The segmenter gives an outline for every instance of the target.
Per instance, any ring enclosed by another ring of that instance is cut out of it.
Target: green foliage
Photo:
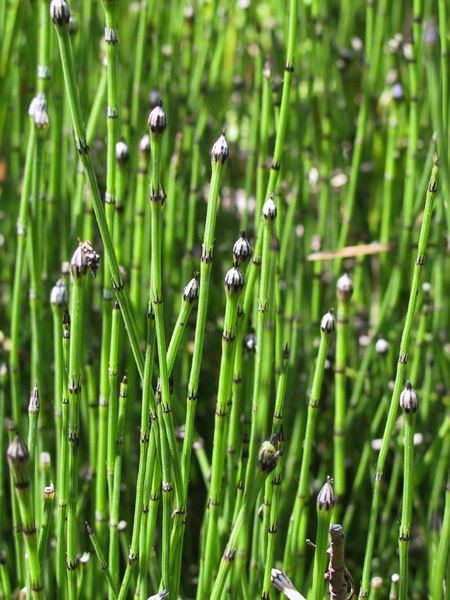
[[[275,597],[322,599],[330,593],[324,574],[333,575],[333,552],[327,553],[330,524],[343,523],[346,540],[334,557],[348,569],[332,582],[345,598],[356,581],[360,598],[440,599],[449,587],[450,476],[449,257],[450,221],[448,3],[330,0],[231,0],[103,1],[37,0],[33,2],[0,2],[0,597],[17,597],[24,587],[31,598],[250,599]]]

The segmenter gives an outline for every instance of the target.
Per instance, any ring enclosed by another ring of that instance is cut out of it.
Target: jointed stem
[[[107,223],[104,209],[101,200],[97,181],[94,171],[89,147],[86,142],[86,135],[81,113],[81,108],[76,81],[68,30],[68,23],[61,25],[57,25],[56,30],[67,95],[71,114],[76,146],[83,167],[90,192],[93,206],[107,259],[109,264],[114,291],[118,300],[128,336],[140,377],[143,377],[144,360],[139,345],[139,340],[136,325],[132,315],[128,294],[125,288],[125,284],[119,270],[111,235]]]
[[[430,229],[434,203],[437,187],[439,170],[435,163],[431,175],[426,200],[419,240],[417,256],[412,280],[407,312],[401,339],[395,381],[381,447],[378,457],[374,482],[364,563],[361,587],[359,594],[359,598],[366,598],[369,591],[371,564],[380,503],[382,479],[386,460],[398,410],[400,394],[404,381],[412,327],[416,313],[417,296],[422,268],[425,261],[425,256]]]

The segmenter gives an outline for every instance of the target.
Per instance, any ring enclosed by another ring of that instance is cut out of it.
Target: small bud
[[[46,102],[44,103],[36,105],[32,116],[35,129],[38,135],[44,135],[47,130],[48,130],[49,126],[49,115],[48,115]]]
[[[148,124],[150,131],[154,134],[161,134],[165,131],[167,124],[167,116],[161,104],[157,104],[150,113],[148,120]]]
[[[69,24],[71,14],[70,9],[66,1],[67,0],[52,0],[50,4],[50,16],[54,24],[58,26],[63,26]]]
[[[49,502],[54,500],[55,492],[53,482],[50,482],[50,485],[45,487],[44,490],[44,496],[46,501]]]
[[[193,277],[183,289],[183,300],[191,303],[197,299],[199,294],[199,277],[197,272]]]
[[[69,276],[70,272],[70,261],[64,261],[61,266],[61,274],[64,276]]]
[[[336,287],[337,294],[339,299],[344,300],[349,300],[353,292],[353,283],[349,275],[346,273],[340,277],[337,282]]]
[[[428,20],[424,22],[423,36],[423,40],[425,47],[431,49],[437,47],[439,43],[439,32],[435,22],[432,20]]]
[[[403,86],[399,83],[395,83],[392,88],[392,99],[397,102],[401,101],[404,97],[404,93]]]
[[[183,14],[184,18],[188,21],[192,20],[194,16],[194,7],[191,5],[187,5],[184,9]]]
[[[274,445],[271,441],[264,441],[261,446],[259,451],[258,458],[260,469],[264,472],[270,472],[275,468],[279,454]]]
[[[40,110],[47,109],[47,102],[44,93],[38,93],[31,101],[29,106],[28,113],[30,117],[34,119],[35,112]]]
[[[127,522],[124,520],[120,520],[118,523],[118,531],[120,532],[124,532],[127,528]]]
[[[51,456],[49,452],[44,451],[40,453],[40,464],[41,468],[45,470],[50,468],[51,466]]]
[[[39,394],[37,385],[35,385],[32,390],[30,394],[30,396],[28,408],[28,412],[34,414],[39,413],[40,408],[39,399]]]
[[[244,264],[249,260],[252,254],[252,249],[251,245],[246,236],[246,232],[242,229],[239,239],[235,243],[233,247],[233,254],[234,260],[237,265]]]
[[[145,134],[140,140],[139,145],[139,150],[142,154],[147,155],[149,154],[150,150],[150,138],[149,134]]]
[[[129,158],[129,150],[128,146],[123,140],[119,140],[116,144],[116,159],[119,164],[124,164],[128,162]]]
[[[381,589],[383,585],[383,580],[382,578],[378,576],[374,576],[371,581],[371,587],[373,590],[377,590],[377,591]]]
[[[402,410],[408,413],[416,413],[418,406],[418,398],[415,390],[408,381],[400,395],[400,406]]]
[[[366,334],[362,334],[358,339],[358,342],[361,348],[365,348],[368,347],[371,341],[371,340],[370,336]]]
[[[245,340],[245,345],[247,349],[247,350],[252,351],[254,352],[256,348],[257,343],[257,339],[256,334],[252,332],[248,334]]]
[[[53,287],[50,294],[50,303],[56,306],[66,306],[68,302],[68,293],[66,285],[63,279],[59,278]]]
[[[226,160],[229,154],[229,150],[227,142],[223,132],[213,145],[211,151],[211,157],[214,162],[219,162],[223,164]]]
[[[29,452],[27,446],[22,441],[18,435],[16,435],[10,444],[7,451],[8,462],[16,480],[20,481],[24,481],[29,461]]]
[[[389,343],[385,338],[381,337],[376,341],[375,347],[375,351],[380,355],[385,355],[388,353],[389,347]]]
[[[413,48],[412,44],[406,42],[403,46],[403,54],[406,60],[409,61],[413,61],[414,59],[414,55]]]
[[[244,286],[244,279],[242,274],[236,264],[226,273],[224,280],[224,285],[227,292],[233,293],[241,291]]]
[[[184,440],[185,438],[185,427],[186,426],[182,425],[178,427],[177,427],[175,431],[175,440],[179,442]]]
[[[432,289],[432,287],[430,283],[428,282],[424,282],[422,285],[422,290],[424,294],[428,295],[431,293]]]
[[[264,220],[268,220],[272,221],[275,220],[277,213],[277,209],[276,205],[274,201],[273,195],[271,195],[266,201],[263,206],[262,211],[262,215]]]
[[[351,45],[353,49],[356,53],[361,53],[363,50],[363,43],[360,37],[355,36],[351,38]]]
[[[90,553],[88,552],[83,552],[79,559],[80,564],[85,567],[88,563],[90,559]]]
[[[320,325],[321,330],[324,332],[330,333],[334,331],[335,327],[335,318],[332,310],[330,310],[322,317]]]
[[[391,575],[391,582],[394,584],[398,584],[400,580],[400,578],[399,574],[395,573]]]
[[[71,272],[74,277],[79,277],[85,275],[89,269],[94,277],[95,277],[99,264],[100,257],[95,251],[89,241],[85,241],[79,243],[79,244],[71,259]]]
[[[328,475],[327,481],[321,489],[317,497],[317,508],[320,510],[329,511],[333,509],[335,504],[335,498],[334,491],[332,485],[333,480]]]

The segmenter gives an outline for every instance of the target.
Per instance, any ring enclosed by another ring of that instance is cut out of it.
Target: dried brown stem
[[[345,537],[342,525],[333,523],[330,527],[330,544],[329,553],[330,559],[327,577],[329,584],[329,591],[330,599],[335,600],[350,600],[354,594],[354,586],[352,577],[345,565],[345,558],[344,545]],[[346,592],[349,586],[350,592]]]

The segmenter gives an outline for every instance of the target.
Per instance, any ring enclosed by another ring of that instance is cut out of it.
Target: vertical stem
[[[128,389],[127,378],[124,376],[120,385],[119,398],[119,404],[117,422],[115,445],[114,475],[113,482],[113,492],[110,522],[110,530],[109,561],[113,583],[117,587],[119,583],[119,546],[118,527],[120,512],[120,492],[122,469],[122,459],[124,439],[126,409]]]
[[[317,417],[317,411],[321,395],[325,364],[330,343],[330,335],[335,327],[335,318],[330,311],[322,317],[320,329],[321,333],[320,341],[308,406],[307,420],[298,488],[292,514],[289,522],[284,555],[284,567],[288,575],[293,570],[297,552],[300,560],[298,566],[300,582],[302,580],[304,565],[304,538],[299,533],[309,497],[310,468]]]
[[[94,171],[89,147],[86,142],[86,135],[81,113],[81,108],[75,76],[75,72],[71,50],[68,29],[70,14],[69,6],[65,3],[63,7],[63,15],[50,14],[56,26],[59,48],[64,77],[67,96],[71,114],[75,138],[75,145],[82,163],[90,192],[93,206],[104,248],[110,268],[113,288],[119,303],[132,350],[140,376],[143,376],[144,359],[139,344],[138,332],[132,315],[128,293],[125,288],[125,284],[119,270],[112,240],[101,199],[97,181]]]
[[[409,350],[412,327],[416,313],[417,295],[419,289],[421,273],[425,260],[425,256],[429,235],[438,180],[438,166],[434,165],[430,178],[419,239],[417,256],[414,268],[406,317],[403,329],[394,385],[385,428],[383,435],[381,448],[378,455],[371,505],[361,586],[359,594],[359,598],[366,598],[369,592],[371,565],[377,525],[384,468],[397,415],[399,399],[405,376],[407,358]]]
[[[349,304],[353,289],[353,283],[348,275],[343,275],[337,282],[337,292],[338,306],[336,318],[336,352],[335,375],[335,403],[334,426],[334,472],[336,504],[333,516],[333,522],[339,522],[342,505],[346,489],[345,464],[345,428],[346,408],[347,402],[346,391],[347,348],[349,336],[348,332]]]
[[[403,482],[402,513],[399,535],[400,578],[399,585],[399,600],[406,600],[408,596],[408,585],[409,571],[408,567],[409,561],[409,543],[412,518],[413,496],[414,454],[414,433],[417,407],[418,403],[416,393],[407,382],[405,388],[400,397],[400,405],[403,411],[404,421],[404,459]]]
[[[311,595],[307,595],[313,600],[323,600],[324,577],[327,561],[327,555],[329,528],[334,505],[334,495],[332,485],[332,480],[328,479],[327,483],[322,488],[317,498],[317,514],[318,522],[316,536],[316,544],[314,556],[313,578],[312,591]]]
[[[29,477],[28,478],[29,456],[27,447],[20,439],[17,434],[8,447],[7,455],[10,467],[13,477],[20,510],[20,515],[24,537],[25,545],[28,557],[27,561],[29,580],[29,584],[31,588],[31,597],[35,600],[40,600],[44,597],[43,590],[43,585],[41,575],[41,567],[38,555],[37,539],[32,496]]]

